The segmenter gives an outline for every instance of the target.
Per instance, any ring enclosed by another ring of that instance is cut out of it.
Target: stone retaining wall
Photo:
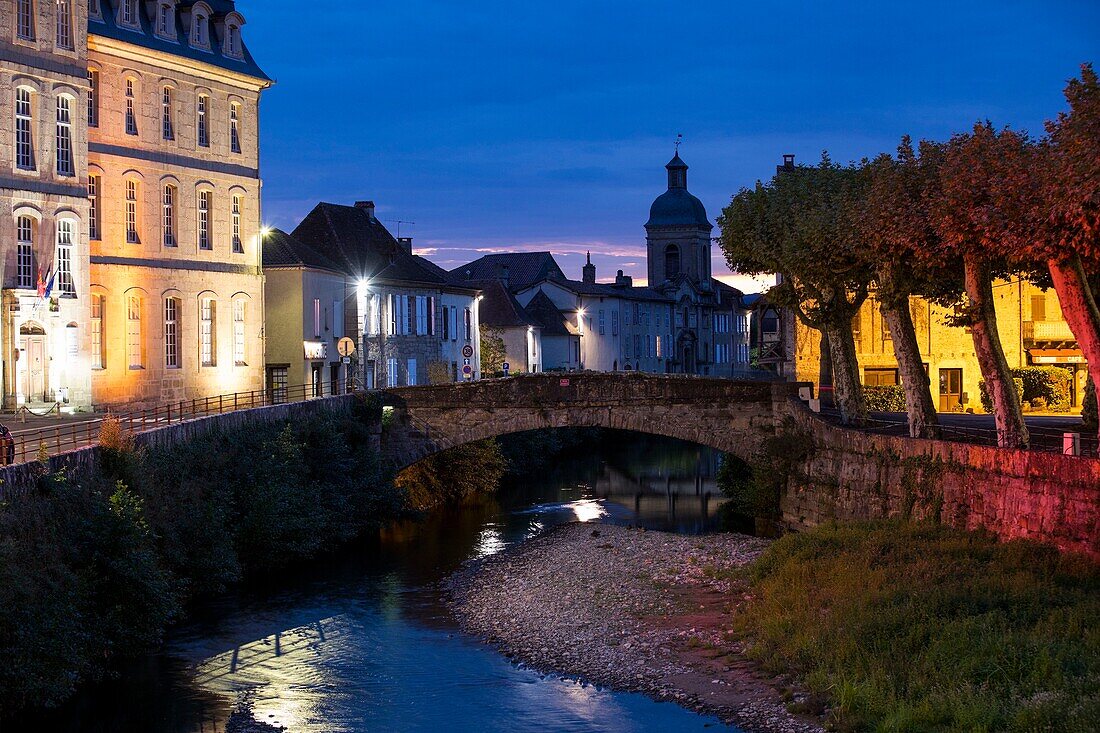
[[[808,528],[827,521],[905,517],[936,520],[962,529],[987,529],[1003,539],[1029,538],[1100,558],[1100,460],[1035,451],[1022,451],[952,442],[877,435],[841,428],[822,421],[797,400],[790,400],[790,412],[796,424],[813,436],[814,454],[801,466],[800,476],[793,477],[781,502],[782,521],[790,528]]]

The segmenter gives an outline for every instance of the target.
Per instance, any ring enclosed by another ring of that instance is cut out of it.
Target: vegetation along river
[[[284,729],[296,733],[387,731],[536,731],[540,733],[735,730],[673,704],[542,675],[513,663],[477,639],[461,632],[445,605],[441,582],[466,560],[497,553],[567,522],[615,523],[692,534],[714,531],[720,498],[714,484],[718,455],[707,449],[674,441],[625,434],[581,455],[560,460],[552,472],[508,480],[497,495],[474,505],[439,510],[422,521],[393,527],[376,542],[358,544],[260,587],[250,587],[195,609],[188,623],[173,630],[159,653],[125,671],[120,679],[90,688],[63,709],[10,729],[127,733],[211,733]]]

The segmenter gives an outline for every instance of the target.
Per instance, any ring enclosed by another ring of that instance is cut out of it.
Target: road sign
[[[471,360],[468,358],[464,358],[463,360],[463,364],[464,366],[468,366],[471,364]]]
[[[570,385],[570,381],[568,378],[564,378],[559,380],[559,386],[562,387],[569,387]]]
[[[462,369],[463,376],[467,379],[471,378],[473,374],[473,368],[469,365],[465,365]]]
[[[467,359],[472,357],[474,352],[472,345],[465,345],[462,350],[463,357]]]
[[[356,348],[355,341],[349,337],[343,337],[337,343],[337,351],[341,357],[349,357],[356,352]]]
[[[502,367],[503,372],[505,376],[509,376],[510,367],[510,363],[506,362],[503,362]]]
[[[349,364],[352,362],[351,361],[350,357],[346,356],[345,356],[341,358],[341,363],[345,364]]]

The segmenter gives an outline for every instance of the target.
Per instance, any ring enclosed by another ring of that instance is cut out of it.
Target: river
[[[406,523],[384,532],[380,538],[316,561],[261,587],[248,587],[195,608],[188,622],[172,630],[160,651],[125,670],[119,679],[89,688],[63,709],[4,730],[112,733],[222,733],[233,710],[246,708],[257,721],[298,733],[359,733],[367,731],[536,731],[540,733],[735,730],[674,705],[539,674],[514,664],[485,645],[459,631],[444,606],[438,583],[466,560],[496,553],[567,521],[611,522],[686,533],[713,531],[719,504],[714,484],[717,458],[713,451],[690,444],[629,434],[607,441],[597,450],[560,461],[554,471],[507,482],[498,495],[476,505],[440,510],[418,523]]]

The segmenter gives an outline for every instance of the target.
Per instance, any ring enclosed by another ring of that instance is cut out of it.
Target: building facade
[[[88,230],[90,234],[90,353],[93,399],[98,404],[167,402],[196,396],[256,390],[263,388],[263,300],[258,119],[260,95],[271,83],[249,54],[242,35],[245,20],[229,0],[151,2],[92,0],[88,17],[87,104],[84,117],[88,130]]]
[[[87,126],[80,123],[87,97],[87,7],[85,2],[6,2],[0,5],[0,32],[5,53],[0,58],[0,114],[6,122],[0,126],[0,262],[3,268],[0,325],[0,358],[4,408],[45,406],[60,402],[70,408],[87,407],[92,401],[90,374],[88,217],[87,178]]]
[[[452,278],[493,278],[519,301],[532,323],[537,324],[542,366],[547,370],[639,371],[733,377],[750,372],[748,309],[741,292],[711,277],[711,226],[703,204],[687,190],[687,166],[677,154],[667,165],[668,189],[653,202],[646,228],[649,284],[639,288],[620,270],[612,282],[599,282],[590,256],[578,281],[567,278],[548,253],[492,254],[451,271]],[[489,303],[491,312],[506,311],[505,304]],[[500,299],[496,291],[486,290],[490,299]]]
[[[338,342],[346,335],[345,303],[354,298],[355,286],[334,262],[280,230],[274,229],[265,234],[263,243],[264,293],[266,388],[274,395],[286,394],[289,387],[307,386],[309,395],[320,396],[343,393],[346,389],[350,364],[343,364],[337,350]]]
[[[263,351],[258,110],[260,92],[271,84],[242,43],[244,20],[231,0],[160,0],[19,0],[0,5],[0,23],[6,48],[0,71],[12,92],[0,101],[0,110],[10,122],[0,134],[0,239],[3,249],[3,316],[0,320],[5,406],[66,402],[75,407],[164,401],[261,388]]]
[[[1042,290],[1026,281],[995,281],[993,289],[998,330],[1009,367],[1058,366],[1071,371],[1071,407],[1080,407],[1088,375],[1085,360],[1062,314],[1058,299],[1053,290]],[[952,311],[919,298],[911,298],[910,305],[922,357],[931,382],[933,400],[941,412],[982,411],[979,388],[982,379],[971,335],[965,327],[950,325]],[[899,385],[899,374],[890,333],[879,311],[879,304],[872,293],[852,323],[863,385]],[[806,326],[788,313],[784,313],[787,361],[783,369],[790,378],[820,385],[821,365],[821,341],[819,332]]]
[[[412,253],[412,239],[395,239],[376,216],[373,201],[360,201],[353,206],[319,203],[291,235],[333,262],[348,280],[350,294],[344,305],[346,332],[357,335],[359,346],[351,364],[354,380],[368,388],[425,384],[436,382],[480,379],[479,301],[481,292],[475,287],[453,283],[443,269]]]

